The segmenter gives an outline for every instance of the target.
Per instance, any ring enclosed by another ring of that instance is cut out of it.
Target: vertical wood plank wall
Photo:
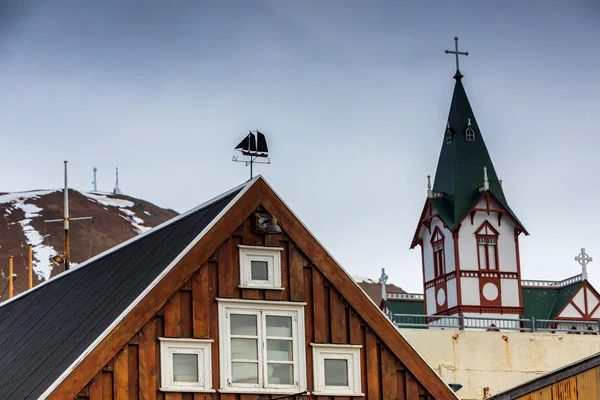
[[[213,388],[219,389],[219,368],[218,305],[215,297],[280,301],[298,301],[305,302],[307,380],[309,393],[313,390],[312,351],[310,343],[358,344],[363,346],[361,353],[361,378],[364,397],[323,397],[305,396],[305,399],[332,400],[349,400],[353,399],[384,400],[406,399],[411,400],[426,400],[432,398],[347,303],[337,291],[293,242],[283,234],[265,236],[252,232],[252,218],[248,218],[205,264],[200,266],[183,287],[170,298],[161,309],[97,375],[78,395],[78,399],[102,400],[253,400],[268,398],[270,395],[186,393],[165,393],[160,391],[160,357],[158,337],[210,338],[214,340],[212,347],[212,366]],[[285,289],[280,291],[238,288],[239,268],[238,244],[282,247],[282,283]]]
[[[600,367],[596,367],[567,378],[517,399],[518,400],[594,400],[600,398]]]

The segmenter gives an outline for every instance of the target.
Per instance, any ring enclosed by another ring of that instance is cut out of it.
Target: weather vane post
[[[64,161],[64,217],[60,219],[45,220],[44,223],[49,223],[62,222],[64,225],[64,250],[63,257],[57,256],[51,258],[55,261],[60,263],[64,262],[65,266],[65,270],[68,270],[70,265],[70,256],[69,233],[69,222],[72,221],[89,220],[93,220],[93,217],[83,217],[71,218],[69,212],[69,208],[68,191],[69,193],[67,178],[67,161]]]
[[[458,36],[454,36],[455,44],[455,50],[453,51],[449,50],[445,50],[446,55],[447,54],[453,54],[455,55],[456,63],[456,68],[458,75],[459,73],[459,55],[463,55],[468,56],[470,52],[460,52],[458,48],[458,40],[459,40]]]
[[[577,256],[575,257],[575,261],[577,261],[582,267],[582,280],[587,280],[587,268],[586,268],[588,263],[593,261],[593,258],[588,255],[585,251],[585,248],[581,248],[581,253]]]
[[[270,164],[270,158],[268,158],[268,148],[265,135],[257,130],[253,131],[250,131],[238,145],[233,149],[240,151],[245,156],[249,157],[249,159],[239,161],[238,156],[233,156],[232,162],[244,162],[246,166],[250,165],[250,179],[253,179],[253,164]],[[259,158],[266,158],[266,162],[255,161]]]

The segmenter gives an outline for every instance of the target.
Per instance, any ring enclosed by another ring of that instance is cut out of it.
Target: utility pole
[[[86,217],[70,218],[69,213],[68,189],[67,174],[67,165],[68,161],[64,160],[64,216],[62,219],[46,220],[43,222],[49,223],[60,222],[64,222],[64,258],[65,270],[69,270],[70,260],[69,235],[69,221],[86,220],[92,220],[94,217]]]

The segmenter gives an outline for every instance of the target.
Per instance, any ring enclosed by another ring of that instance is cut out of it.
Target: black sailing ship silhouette
[[[241,152],[243,156],[249,157],[249,159],[239,161],[238,156],[233,156],[232,162],[244,162],[246,166],[250,165],[250,179],[253,179],[253,164],[271,164],[270,158],[268,158],[268,148],[266,139],[264,134],[257,130],[253,131],[250,131],[238,145],[233,149]],[[267,160],[263,162],[256,161],[259,157]]]

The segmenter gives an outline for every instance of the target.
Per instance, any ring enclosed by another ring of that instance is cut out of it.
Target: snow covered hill
[[[18,276],[15,282],[15,294],[27,289],[27,250],[30,243],[33,247],[33,282],[34,286],[64,270],[64,266],[55,263],[49,259],[63,251],[64,232],[62,223],[45,223],[44,220],[63,218],[63,190],[37,190],[28,192],[12,193],[0,193],[0,293],[6,284],[8,275],[9,256],[14,256],[14,269]],[[175,211],[158,207],[151,203],[127,196],[96,192],[81,192],[70,189],[69,194],[70,217],[94,217],[93,221],[73,221],[70,225],[70,243],[72,264],[78,264],[104,251],[177,215]]]

